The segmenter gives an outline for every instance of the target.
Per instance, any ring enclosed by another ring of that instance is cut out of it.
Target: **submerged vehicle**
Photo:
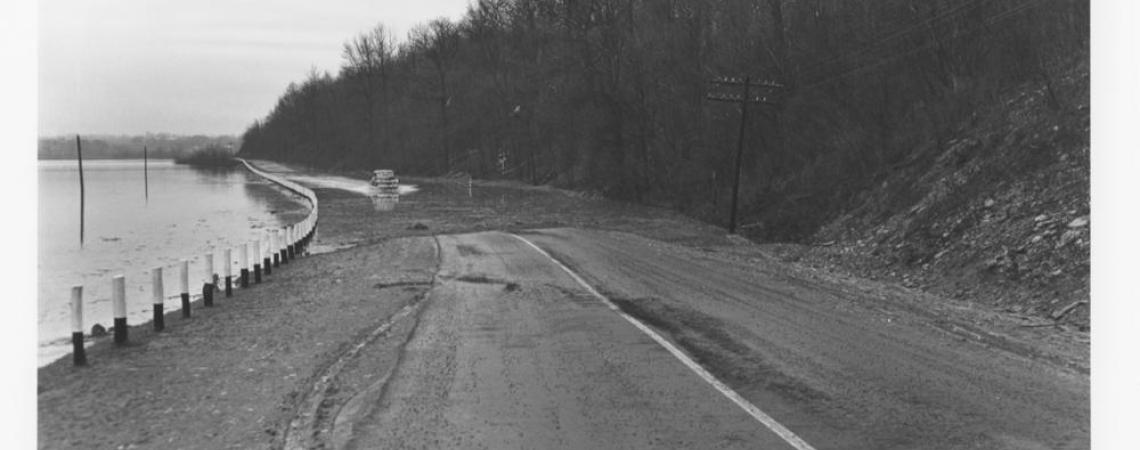
[[[392,170],[379,169],[373,171],[373,174],[369,182],[372,187],[373,192],[372,197],[375,209],[379,211],[391,211],[395,206],[399,199],[398,189],[399,183]]]

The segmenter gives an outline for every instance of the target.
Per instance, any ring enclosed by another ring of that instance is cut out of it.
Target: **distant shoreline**
[[[143,156],[141,155],[120,156],[110,157],[84,157],[83,161],[106,160],[144,160]],[[36,161],[77,161],[77,158],[71,157],[38,157]],[[163,156],[161,157],[149,157],[148,159],[153,161],[170,160],[174,160],[174,157]]]

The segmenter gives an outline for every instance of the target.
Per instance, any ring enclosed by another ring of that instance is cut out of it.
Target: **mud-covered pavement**
[[[325,253],[299,259],[258,285],[187,320],[171,318],[161,336],[132,330],[133,346],[122,349],[99,343],[89,353],[91,368],[73,369],[64,360],[40,371],[40,448],[614,448],[789,448],[789,443],[582,286],[554,261],[509,233],[533,242],[744,399],[815,448],[1088,448],[1088,346],[1082,335],[1021,326],[1015,318],[888,285],[838,277],[778,262],[754,246],[724,237],[723,231],[662,210],[591,199],[550,189],[477,182],[469,198],[465,180],[413,180],[420,190],[403,198],[394,212],[374,211],[369,199],[347,189],[316,188],[323,212],[314,249]],[[262,162],[262,168],[309,177],[318,175]]]

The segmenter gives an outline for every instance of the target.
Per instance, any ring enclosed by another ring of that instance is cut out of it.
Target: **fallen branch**
[[[1052,322],[1054,323],[1037,324],[1023,325],[1019,325],[1019,327],[1024,328],[1030,328],[1049,327],[1053,327],[1060,326],[1060,324],[1058,323]]]
[[[1056,321],[1060,320],[1068,314],[1078,306],[1083,305],[1087,305],[1089,302],[1086,300],[1081,300],[1072,303],[1058,311],[1057,311],[1052,314],[1052,318]]]

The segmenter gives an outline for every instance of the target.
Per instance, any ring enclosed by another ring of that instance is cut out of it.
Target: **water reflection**
[[[76,161],[40,162],[38,174],[37,230],[38,328],[41,364],[66,351],[67,347],[51,344],[70,335],[69,287],[75,285],[84,285],[85,324],[106,323],[111,316],[109,297],[109,277],[115,274],[126,274],[130,299],[128,315],[131,320],[146,320],[147,302],[141,301],[149,291],[149,271],[156,266],[168,267],[169,273],[168,286],[178,286],[176,265],[183,259],[192,259],[191,275],[197,278],[202,272],[201,261],[206,253],[232,248],[256,237],[264,236],[263,228],[277,228],[307,212],[308,204],[295,196],[288,197],[244,170],[194,170],[167,160],[152,160],[148,162],[149,181],[144,181],[143,161],[93,161],[84,161],[86,191],[85,242],[79,245],[79,191]]]
[[[212,184],[220,182],[227,182],[234,176],[238,169],[238,166],[228,167],[200,166],[187,166],[193,171],[197,178],[197,181],[206,184]]]
[[[394,210],[399,201],[399,194],[394,194],[382,193],[370,196],[375,210],[385,212]]]

